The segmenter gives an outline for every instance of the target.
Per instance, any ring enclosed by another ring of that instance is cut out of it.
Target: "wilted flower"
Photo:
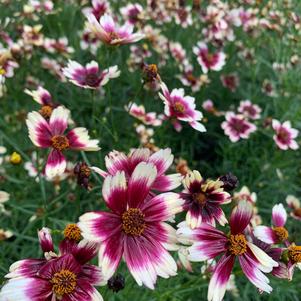
[[[230,172],[226,174],[220,177],[219,176],[219,180],[223,182],[223,186],[222,186],[224,190],[228,192],[233,190],[237,187],[239,183],[237,177]]]
[[[301,220],[301,207],[299,199],[292,195],[288,195],[286,198],[286,201],[289,207],[293,210],[290,214],[294,219]]]
[[[123,275],[119,274],[118,274],[115,276],[111,277],[108,281],[108,288],[112,290],[113,292],[117,292],[123,289],[124,289],[125,285],[125,279]]]
[[[77,177],[77,184],[87,189],[89,188],[89,181],[91,173],[91,170],[89,166],[84,162],[78,162],[74,168],[74,173]]]

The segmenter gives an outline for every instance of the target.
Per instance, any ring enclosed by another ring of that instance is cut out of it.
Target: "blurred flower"
[[[22,162],[22,158],[20,154],[16,152],[13,152],[10,157],[10,163],[15,164],[13,165],[17,165],[21,163]]]
[[[231,92],[235,92],[237,88],[239,85],[239,78],[237,74],[233,73],[225,75],[223,73],[220,78],[221,78],[222,83],[224,87],[229,89]]]
[[[107,0],[92,0],[92,7],[88,7],[83,9],[82,11],[86,17],[87,15],[93,14],[97,20],[102,16],[110,11],[109,1]]]
[[[152,112],[146,113],[143,105],[138,106],[136,103],[130,103],[128,106],[129,114],[134,117],[138,119],[147,125],[159,126],[162,124],[162,120],[158,118],[156,113],[154,112]]]
[[[135,25],[138,21],[139,23],[141,13],[143,12],[143,7],[138,3],[133,3],[135,4],[130,3],[125,6],[119,9],[122,15],[130,24]]]
[[[158,275],[166,278],[176,275],[177,266],[174,260],[167,250],[175,250],[177,241],[175,234],[175,230],[165,222],[182,210],[183,200],[175,193],[165,193],[155,196],[150,194],[150,190],[157,177],[157,169],[153,163],[140,162],[135,168],[128,181],[124,171],[119,171],[113,176],[107,176],[104,181],[103,188],[103,196],[107,206],[112,210],[109,212],[104,212],[96,211],[84,214],[80,218],[79,226],[82,231],[83,237],[92,241],[101,242],[99,254],[99,265],[104,273],[106,279],[110,279],[116,270],[123,256],[129,270],[140,287],[143,284],[149,288],[153,289]]]
[[[239,201],[245,200],[249,202],[254,205],[255,204],[257,200],[257,196],[255,192],[252,192],[252,194],[247,186],[243,186],[239,192],[235,192],[233,198],[234,200]]]
[[[85,67],[81,65],[75,61],[69,60],[67,67],[63,68],[63,73],[71,82],[77,86],[85,88],[93,89],[97,89],[107,84],[109,80],[117,77],[120,75],[120,71],[118,70],[118,66],[113,66],[109,68],[104,70],[100,70],[97,61],[92,61],[85,66]]]
[[[275,134],[273,138],[277,145],[281,150],[288,150],[289,148],[295,150],[299,148],[298,144],[297,143],[294,139],[298,136],[298,130],[291,127],[291,122],[289,121],[285,121],[285,122],[281,124],[278,120],[274,119],[273,118],[272,125],[272,126],[275,132]]]
[[[245,100],[240,102],[240,106],[238,108],[238,112],[242,114],[248,118],[253,119],[255,120],[260,118],[261,108],[257,105],[250,102],[252,101],[248,100]]]
[[[286,198],[286,202],[291,209],[294,210],[289,214],[295,219],[301,221],[301,207],[299,199],[292,195],[288,195]]]
[[[243,115],[232,113],[234,112],[227,112],[225,117],[226,121],[223,122],[221,126],[225,133],[230,138],[231,142],[236,142],[242,138],[243,139],[248,139],[250,134],[256,131],[257,127],[253,124],[249,122],[245,119]]]
[[[5,230],[0,228],[0,242],[4,240],[6,240],[12,237],[14,234],[13,232],[9,230]],[[0,293],[0,298],[1,296],[1,291]]]
[[[219,176],[219,180],[223,182],[223,186],[222,186],[225,191],[229,192],[233,190],[239,185],[239,181],[238,181],[237,177],[230,172],[226,174],[220,177]]]

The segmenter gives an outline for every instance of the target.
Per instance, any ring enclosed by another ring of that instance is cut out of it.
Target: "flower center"
[[[67,137],[60,135],[56,135],[51,138],[52,146],[54,148],[60,151],[64,150],[68,148],[69,148],[69,141]]]
[[[77,242],[81,240],[81,231],[79,227],[75,224],[69,224],[65,227],[64,232],[64,237],[70,240],[76,241]]]
[[[274,227],[273,230],[277,237],[279,242],[283,242],[284,240],[288,239],[288,237],[289,235],[287,230],[283,227]]]
[[[122,225],[123,229],[126,234],[131,235],[140,236],[143,232],[145,228],[145,223],[144,218],[145,216],[140,209],[136,208],[130,208],[125,212],[123,213],[122,218]]]
[[[110,37],[111,40],[115,40],[120,38],[118,34],[119,33],[113,32],[111,32],[109,33]]]
[[[72,272],[68,270],[62,270],[59,272],[55,273],[50,281],[52,285],[52,289],[54,293],[58,296],[63,296],[64,294],[68,294],[72,293],[75,289],[77,284],[77,276]]]
[[[206,203],[207,197],[205,193],[201,192],[197,193],[193,193],[192,196],[192,197],[194,201],[195,202],[201,206],[203,207]]]
[[[87,74],[87,76],[85,78],[85,83],[89,86],[97,86],[99,83],[99,78],[98,74],[94,73],[89,73],[91,74]]]
[[[241,255],[245,253],[247,249],[247,241],[245,235],[241,234],[231,235],[233,234],[231,234],[228,239],[229,244],[228,249],[230,253],[237,256],[237,255]]]
[[[289,248],[289,256],[290,260],[294,263],[301,263],[301,246],[292,246],[290,247]]]
[[[185,108],[184,106],[181,102],[177,101],[176,101],[173,107],[174,107],[175,112],[179,113],[183,113],[185,112]]]
[[[52,113],[53,109],[51,106],[46,105],[42,106],[42,107],[39,112],[40,112],[40,113],[45,119],[49,119]]]

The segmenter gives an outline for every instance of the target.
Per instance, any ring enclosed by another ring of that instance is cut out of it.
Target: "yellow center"
[[[288,239],[288,237],[289,235],[287,230],[283,227],[274,227],[273,230],[276,235],[279,242],[283,242],[284,240]]]
[[[228,249],[230,253],[237,256],[237,255],[241,255],[245,253],[247,250],[247,241],[245,235],[241,234],[231,235],[233,234],[231,234],[228,239],[229,244]]]
[[[0,67],[0,75],[4,75],[6,72],[3,68]]]
[[[75,224],[69,224],[65,227],[64,232],[64,237],[70,240],[73,240],[77,242],[81,240],[81,231],[79,227]]]
[[[63,296],[63,295],[72,293],[75,289],[77,284],[77,276],[72,272],[68,270],[62,270],[59,272],[55,273],[50,282],[52,285],[52,289],[54,293],[58,296]]]
[[[68,148],[69,148],[69,141],[67,137],[60,135],[56,135],[51,138],[52,146],[54,148],[60,151],[64,150]]]
[[[46,106],[42,106],[42,107],[39,112],[40,112],[40,113],[45,119],[49,119],[51,115],[53,110],[51,106],[45,105]]]
[[[131,208],[122,214],[122,225],[123,229],[126,234],[131,235],[140,236],[143,232],[145,228],[145,223],[144,218],[145,216],[140,209],[136,208]]]
[[[301,246],[292,246],[290,247],[289,248],[289,256],[290,260],[294,263],[301,263]]]
[[[201,192],[197,193],[193,193],[192,196],[193,200],[198,204],[202,206],[204,206],[206,203],[207,198],[205,193]]]
[[[185,108],[183,104],[181,102],[177,101],[176,103],[175,101],[174,108],[175,112],[179,113],[183,113],[185,112]]]

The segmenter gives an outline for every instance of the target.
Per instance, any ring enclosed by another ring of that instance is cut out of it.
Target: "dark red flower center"
[[[192,196],[194,202],[203,207],[206,203],[207,199],[207,197],[206,193],[200,192],[196,193],[193,193]]]
[[[55,273],[51,279],[50,282],[52,285],[52,289],[55,294],[60,297],[65,295],[66,294],[70,294],[75,290],[77,283],[77,275],[72,272],[64,269],[59,272]]]
[[[79,227],[75,224],[69,224],[65,227],[64,232],[64,237],[70,240],[76,241],[77,242],[81,240],[81,231]]]
[[[277,136],[278,136],[279,140],[280,140],[284,143],[288,143],[290,139],[290,135],[288,131],[286,129],[282,128],[280,128],[280,129]]]
[[[91,73],[86,75],[85,80],[86,85],[93,87],[97,86],[99,83],[99,75],[96,73]]]
[[[130,208],[125,212],[123,213],[122,218],[122,225],[123,229],[126,234],[131,235],[140,236],[143,232],[145,228],[146,227],[144,218],[145,216],[140,209],[136,208]]]
[[[46,119],[49,119],[52,113],[53,109],[52,107],[48,105],[44,105],[39,111],[42,116]]]
[[[185,111],[185,106],[179,101],[177,101],[175,102],[173,107],[175,112],[178,113],[184,113]]]
[[[290,247],[289,248],[289,256],[290,260],[294,263],[301,263],[301,246],[292,246]]]
[[[294,210],[294,214],[299,217],[301,217],[301,208],[298,208]]]
[[[62,135],[56,135],[51,138],[52,147],[56,149],[57,150],[61,151],[66,149],[69,148],[69,142],[68,138]]]
[[[233,255],[237,255],[236,256],[244,254],[247,250],[247,242],[246,238],[244,234],[234,234],[236,235],[231,234],[228,239],[228,244],[229,242],[228,248],[229,252]]]
[[[275,234],[276,235],[279,242],[283,242],[284,240],[288,239],[289,235],[287,230],[283,227],[274,227],[273,230]]]

